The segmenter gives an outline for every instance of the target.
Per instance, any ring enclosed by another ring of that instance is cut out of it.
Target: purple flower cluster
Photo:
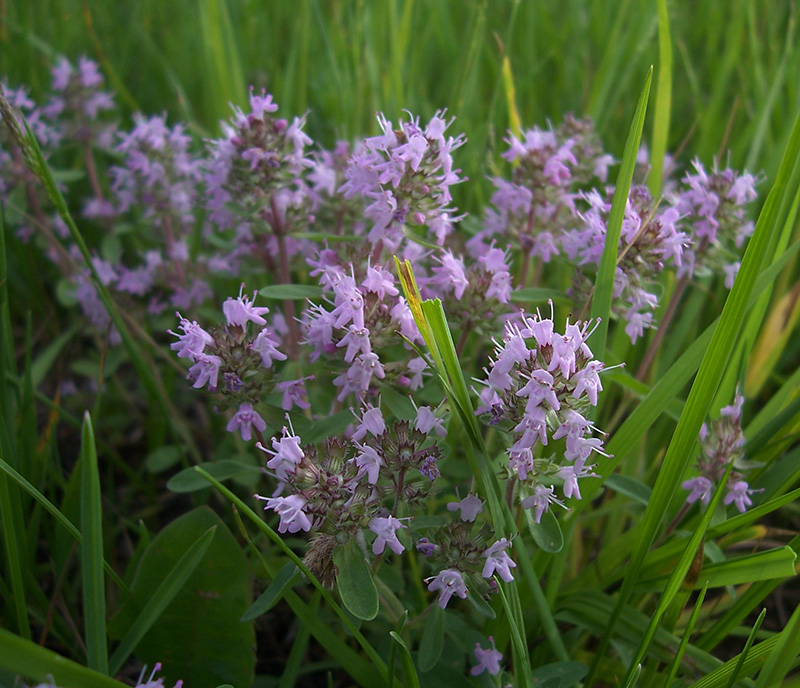
[[[487,523],[478,524],[476,520],[483,511],[484,502],[478,497],[471,493],[461,499],[447,504],[447,510],[458,513],[460,519],[443,524],[429,537],[420,538],[416,546],[418,551],[423,554],[431,567],[440,570],[438,574],[427,579],[428,590],[439,593],[438,605],[444,609],[454,595],[465,599],[470,590],[480,594],[488,594],[494,590],[494,575],[498,576],[506,583],[515,579],[511,571],[517,565],[507,552],[510,542],[505,537],[492,542],[492,527]]]
[[[753,504],[750,495],[754,492],[744,479],[745,466],[743,462],[745,438],[741,428],[741,414],[744,398],[737,390],[733,404],[721,409],[719,418],[703,425],[699,436],[701,453],[696,464],[698,475],[682,483],[682,487],[690,492],[686,500],[687,506],[698,501],[708,505],[715,488],[732,462],[735,468],[731,472],[726,483],[727,493],[723,500],[725,505],[734,504],[741,513]]]
[[[293,406],[306,407],[304,383],[308,378],[276,383],[275,362],[286,360],[287,356],[280,349],[281,343],[279,330],[267,326],[266,316],[270,310],[266,307],[257,307],[245,296],[226,299],[222,307],[227,325],[207,331],[195,322],[179,316],[181,333],[169,331],[179,339],[170,345],[179,358],[186,358],[191,364],[187,377],[196,389],[207,387],[209,391],[216,393],[225,405],[237,409],[226,426],[229,432],[239,432],[243,440],[250,441],[255,433],[257,437],[266,430],[267,424],[254,407],[274,391],[284,391],[283,406],[287,411]]]
[[[669,207],[660,213],[656,211],[652,198],[646,186],[633,186],[629,195],[621,230],[612,306],[613,311],[627,322],[626,331],[633,343],[653,324],[653,313],[659,298],[649,290],[668,261],[680,267],[684,249],[689,243],[688,235],[679,230],[680,215],[676,207]],[[604,199],[597,190],[582,195],[589,207],[580,216],[582,223],[580,227],[563,233],[562,244],[566,254],[581,267],[589,266],[591,276],[577,273],[572,292],[576,302],[587,302],[591,297],[593,278],[600,263],[605,245],[608,217],[611,207],[611,198]]]
[[[454,120],[446,121],[444,112],[437,112],[424,129],[420,126],[419,119],[412,117],[406,122],[401,121],[397,131],[382,113],[377,117],[384,134],[365,139],[354,153],[345,172],[346,181],[341,190],[346,198],[361,197],[365,203],[364,214],[372,224],[368,234],[369,241],[380,250],[383,246],[396,253],[403,238],[403,227],[408,224],[425,227],[439,245],[443,245],[457,218],[452,215],[450,186],[463,180],[453,168],[452,152],[465,142],[464,136],[446,137],[445,132]]]
[[[515,441],[508,451],[508,478],[518,482],[522,508],[533,508],[536,523],[553,504],[564,505],[555,493],[555,486],[560,484],[564,497],[580,498],[578,479],[592,475],[589,460],[593,452],[603,454],[603,442],[591,421],[585,417],[586,410],[597,403],[602,386],[599,375],[605,364],[594,359],[586,341],[591,332],[591,323],[566,323],[564,335],[556,332],[552,318],[542,318],[538,313],[534,317],[523,315],[519,323],[507,322],[502,343],[496,343],[495,358],[491,360],[484,386],[480,393],[481,404],[477,413],[488,414],[492,424],[502,423],[510,429]],[[544,456],[546,446],[556,453]]]
[[[729,168],[720,171],[716,163],[711,172],[707,172],[699,160],[694,160],[695,173],[686,175],[683,180],[685,188],[681,189],[674,200],[677,211],[687,217],[687,224],[692,233],[692,241],[686,253],[680,273],[690,277],[696,274],[724,273],[726,287],[731,288],[740,264],[737,257],[744,242],[754,229],[753,222],[747,219],[747,208],[757,197],[755,186],[759,180],[748,172],[740,174]]]
[[[431,483],[439,476],[438,463],[442,453],[435,441],[445,431],[431,407],[419,407],[415,420],[386,423],[380,408],[367,405],[357,419],[356,428],[350,437],[329,437],[321,447],[303,445],[290,424],[282,430],[281,436],[272,439],[270,448],[258,445],[269,457],[267,468],[278,480],[278,490],[270,497],[257,497],[279,516],[279,532],[313,532],[304,561],[327,586],[334,582],[333,549],[354,537],[364,544],[366,535],[374,536],[371,547],[373,555],[384,555],[387,548],[397,556],[406,549],[398,535],[409,527],[396,515],[400,504],[406,509],[419,510],[430,495]],[[390,511],[384,504],[389,498],[393,503]]]
[[[524,257],[536,256],[546,263],[559,254],[558,245],[561,233],[573,220],[576,211],[574,202],[577,191],[593,177],[605,182],[609,165],[613,162],[613,158],[602,151],[590,121],[567,116],[563,125],[556,129],[543,130],[536,127],[524,131],[519,137],[510,133],[506,140],[510,148],[502,155],[513,167],[510,181],[498,176],[492,180],[496,190],[484,218],[484,227],[470,242],[471,251],[477,254],[485,241],[495,237],[507,238],[520,248]]]
[[[234,116],[224,127],[224,137],[211,141],[206,181],[210,218],[221,230],[236,229],[242,252],[253,249],[276,256],[280,250],[275,240],[292,232],[306,229],[309,222],[309,194],[302,173],[313,164],[304,151],[312,141],[303,131],[304,119],[295,117],[292,122],[271,115],[279,109],[269,93],[256,94],[251,89],[249,114],[234,107]]]
[[[406,356],[405,360],[388,363],[380,358],[378,351],[398,342],[398,335],[419,344],[422,340],[407,304],[396,286],[393,275],[381,265],[368,266],[365,275],[357,281],[353,264],[343,265],[334,250],[326,249],[319,252],[317,259],[309,259],[313,277],[317,275],[327,297],[324,304],[311,304],[305,313],[303,323],[305,343],[311,347],[310,360],[316,360],[322,356],[340,358],[348,366],[332,382],[338,390],[337,398],[340,402],[353,394],[358,402],[377,395],[377,382],[381,380],[393,380],[414,390],[421,384],[421,372],[425,365],[419,358]]]

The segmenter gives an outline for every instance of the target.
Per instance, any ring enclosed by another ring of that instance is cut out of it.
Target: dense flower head
[[[76,66],[63,55],[52,69],[52,95],[42,110],[44,116],[52,122],[56,122],[62,136],[66,140],[95,145],[107,149],[112,148],[115,131],[115,125],[102,118],[101,113],[112,111],[116,109],[112,93],[102,90],[104,79],[96,62],[86,57],[81,57]]]
[[[454,120],[446,121],[444,112],[439,111],[423,129],[417,116],[400,122],[397,131],[382,113],[377,116],[383,133],[378,136],[366,138],[354,152],[345,173],[346,181],[340,188],[346,198],[362,197],[365,207],[364,213],[372,223],[367,237],[374,246],[380,242],[395,252],[403,237],[403,226],[409,224],[426,227],[439,245],[443,244],[457,218],[452,214],[450,186],[463,180],[453,168],[452,152],[465,142],[464,136],[446,137],[445,133]]]
[[[502,342],[496,343],[495,355],[486,371],[484,402],[476,412],[489,415],[490,423],[501,423],[511,431],[514,441],[508,452],[508,476],[519,481],[522,507],[534,509],[534,517],[537,523],[553,504],[564,505],[555,495],[555,486],[561,484],[565,497],[581,498],[576,481],[591,474],[590,458],[594,452],[603,454],[603,440],[592,434],[599,432],[585,416],[588,408],[596,405],[602,386],[599,375],[604,367],[602,362],[595,360],[586,342],[592,330],[592,323],[566,323],[564,335],[557,333],[552,318],[544,318],[538,313],[534,316],[523,315],[519,323],[508,321]],[[545,457],[545,448],[556,453]]]
[[[691,230],[693,240],[681,268],[681,273],[690,276],[724,272],[726,276],[726,286],[731,287],[737,270],[739,251],[747,238],[754,231],[754,223],[747,218],[748,206],[758,197],[755,187],[759,179],[748,172],[739,173],[729,167],[721,171],[716,162],[709,173],[697,158],[694,162],[694,173],[685,174],[682,186],[675,193],[674,202],[677,209],[685,218],[685,226]]]
[[[227,298],[222,307],[225,323],[207,330],[197,323],[177,314],[180,319],[179,328],[183,332],[168,331],[178,339],[169,345],[179,358],[187,359],[190,364],[187,377],[195,389],[206,388],[217,396],[223,405],[232,409],[233,413],[226,426],[228,432],[239,432],[243,440],[247,441],[266,430],[266,423],[256,407],[268,394],[277,393],[283,395],[282,404],[287,411],[293,406],[307,408],[305,384],[309,377],[293,380],[277,380],[276,362],[286,360],[287,355],[280,350],[282,343],[276,328],[269,325],[264,317],[269,311],[268,307],[255,306],[252,300],[241,294],[236,298]]]
[[[193,213],[197,201],[198,185],[201,179],[201,161],[190,152],[191,139],[180,124],[173,127],[168,127],[164,116],[146,117],[138,112],[134,117],[134,126],[132,130],[121,135],[116,150],[124,156],[122,165],[113,166],[109,171],[118,212],[124,212],[135,206],[144,210],[144,218],[151,221],[164,232],[169,232],[173,241],[194,226],[195,219]]]
[[[518,136],[510,132],[506,140],[509,149],[501,155],[513,165],[511,179],[496,177],[492,180],[495,188],[490,207],[486,210],[483,229],[470,241],[471,250],[477,254],[485,241],[495,237],[507,238],[520,248],[525,256],[538,256],[544,262],[548,262],[559,253],[558,245],[561,232],[572,220],[575,214],[575,194],[593,177],[605,182],[609,165],[613,162],[613,158],[602,151],[590,120],[579,120],[568,114],[562,126],[545,130],[535,127],[522,131]]]
[[[421,338],[405,299],[400,295],[393,276],[383,265],[367,265],[365,273],[357,273],[353,264],[344,265],[337,256],[321,250],[318,260],[309,259],[324,291],[325,304],[312,304],[305,311],[302,324],[305,343],[311,347],[310,360],[316,360],[323,356],[340,358],[347,367],[335,377],[333,383],[338,389],[337,399],[343,401],[352,394],[359,403],[376,393],[376,383],[387,378],[411,386],[416,373],[408,366],[415,357],[407,356],[405,360],[388,362],[380,351],[397,343],[398,335],[416,343],[421,342]]]
[[[224,137],[210,142],[210,158],[205,179],[211,220],[222,230],[236,228],[239,242],[253,249],[277,254],[279,249],[272,239],[286,235],[297,229],[306,229],[309,222],[310,199],[303,175],[312,162],[304,153],[311,140],[304,132],[304,118],[295,118],[292,122],[272,116],[278,108],[268,93],[257,94],[251,89],[249,114],[234,107],[234,117],[224,125]]]
[[[696,463],[697,476],[682,482],[682,488],[690,492],[686,500],[687,504],[692,504],[697,501],[708,505],[715,488],[726,472],[729,465],[733,462],[734,467],[729,475],[725,486],[727,493],[723,500],[724,505],[734,504],[741,513],[753,504],[750,495],[754,492],[744,479],[747,465],[744,461],[744,450],[745,438],[741,428],[741,414],[744,398],[737,389],[733,404],[722,408],[719,418],[703,424],[700,434],[700,455]]]
[[[627,321],[626,332],[634,343],[653,322],[653,311],[658,303],[657,295],[647,290],[652,288],[665,264],[669,262],[680,267],[684,250],[689,244],[689,236],[680,230],[680,212],[673,206],[657,212],[646,186],[635,186],[631,188],[626,206],[619,243],[619,257],[615,276],[613,312]],[[611,198],[603,198],[597,190],[581,195],[589,208],[579,214],[581,226],[563,233],[562,242],[565,253],[581,267],[588,267],[589,273],[577,272],[572,292],[577,303],[586,302],[593,287],[593,278],[600,263],[605,244],[608,218],[611,207]]]

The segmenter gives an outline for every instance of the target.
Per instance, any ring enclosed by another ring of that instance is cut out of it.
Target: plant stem
[[[654,337],[637,372],[636,379],[641,382],[648,376],[656,355],[666,334],[667,329],[674,316],[681,298],[687,287],[689,282],[689,276],[683,276],[678,282],[667,307]]]

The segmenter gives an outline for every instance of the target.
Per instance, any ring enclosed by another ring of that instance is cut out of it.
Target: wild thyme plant
[[[122,108],[96,61],[58,57],[45,95],[4,84],[0,187],[7,213],[4,247],[36,257],[60,283],[56,293],[83,324],[16,375],[13,351],[0,368],[0,397],[22,389],[2,421],[26,430],[3,438],[0,514],[9,568],[3,614],[18,632],[0,631],[0,668],[40,687],[133,685],[143,688],[301,683],[303,658],[333,657],[323,668],[331,685],[615,685],[628,673],[629,685],[724,685],[748,675],[767,687],[796,663],[799,612],[761,630],[738,656],[731,637],[751,610],[794,573],[798,538],[767,544],[752,534],[784,535],[752,522],[796,498],[794,374],[759,413],[746,368],[712,381],[691,337],[731,289],[719,326],[760,317],[755,266],[771,269],[766,247],[786,244],[755,230],[756,187],[765,176],[662,153],[665,182],[652,184],[642,155],[634,185],[614,183],[621,151],[607,152],[592,120],[567,114],[562,122],[501,132],[485,190],[461,157],[483,134],[461,133],[452,114],[426,106],[429,115],[377,113],[377,134],[327,147],[311,138],[313,114],[285,112],[266,90],[251,88],[245,104],[203,138],[195,124]],[[51,446],[51,426],[37,435],[35,396],[52,395],[52,413],[79,414],[89,391],[100,396],[81,425],[80,460]],[[21,573],[44,567],[43,547],[15,547],[23,512],[38,533],[45,514],[40,504],[82,543],[78,549],[50,535],[45,584],[34,586]],[[670,415],[700,426],[696,462],[676,470]],[[763,226],[792,227],[789,164],[781,172],[782,203],[770,203]],[[681,390],[696,369],[704,395],[735,400],[721,409],[700,409],[693,391],[684,404]],[[79,335],[81,358],[46,378],[62,347]],[[756,338],[752,327],[740,343],[708,353],[744,361]],[[136,371],[151,374],[146,402],[126,361],[140,351]],[[680,313],[685,291],[713,295],[690,315]],[[609,236],[619,236],[611,277],[602,269]],[[607,287],[612,307],[598,320],[595,296]],[[148,502],[131,517],[111,496]],[[631,171],[637,148],[633,134],[620,165]],[[0,304],[10,304],[6,273],[0,276]],[[662,378],[652,378],[655,356],[667,357]],[[3,315],[3,341],[21,330]],[[117,509],[121,525],[109,536],[107,520]],[[79,558],[81,585],[68,583]],[[94,376],[78,396],[76,378]],[[411,268],[399,279],[395,258]],[[143,467],[128,458],[145,451]],[[94,436],[92,414],[105,430]]]

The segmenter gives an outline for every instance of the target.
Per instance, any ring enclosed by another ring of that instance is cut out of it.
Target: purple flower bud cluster
[[[104,80],[97,63],[83,56],[79,60],[76,67],[65,57],[61,57],[52,71],[52,95],[42,110],[42,115],[52,122],[57,122],[58,131],[63,139],[70,142],[76,141],[84,145],[91,145],[106,149],[111,148],[116,130],[116,125],[103,119],[100,114],[116,109],[112,93],[102,90]]]
[[[226,427],[229,432],[239,432],[243,440],[248,441],[266,430],[267,424],[254,407],[274,391],[284,392],[283,406],[287,410],[295,405],[306,409],[304,383],[306,378],[276,384],[275,361],[285,361],[287,357],[280,349],[281,343],[278,331],[267,326],[266,316],[270,310],[266,307],[257,307],[245,296],[241,296],[227,299],[222,308],[227,324],[207,331],[195,322],[179,316],[182,333],[169,331],[179,339],[171,344],[171,349],[191,363],[187,377],[196,389],[207,387],[210,392],[215,392],[224,405],[236,409]]]
[[[431,483],[439,476],[438,463],[442,454],[436,442],[443,430],[431,407],[419,407],[415,420],[386,423],[379,407],[365,406],[350,437],[329,437],[322,446],[303,445],[290,424],[271,440],[271,448],[258,445],[269,457],[266,466],[279,482],[277,491],[270,497],[257,497],[279,516],[278,532],[312,532],[304,562],[325,584],[332,586],[335,576],[332,556],[335,547],[355,538],[366,545],[366,537],[374,537],[370,550],[376,556],[385,554],[387,549],[399,556],[406,548],[397,536],[409,526],[396,516],[400,504],[404,511],[422,509],[430,495]]]
[[[493,541],[493,530],[488,522],[477,523],[477,518],[483,511],[484,502],[472,493],[461,499],[447,504],[447,510],[458,513],[459,519],[441,525],[430,537],[420,537],[416,546],[418,551],[424,555],[429,565],[440,573],[426,579],[430,592],[439,592],[438,605],[444,609],[454,595],[464,599],[471,590],[474,594],[484,595],[492,593],[496,574],[506,583],[515,579],[511,571],[517,565],[507,552],[510,542],[505,538]]]
[[[278,108],[269,93],[256,94],[251,89],[249,114],[234,107],[234,116],[224,127],[224,137],[211,141],[206,184],[210,218],[221,230],[236,229],[243,250],[255,249],[277,255],[278,249],[274,239],[294,231],[308,229],[310,198],[302,173],[314,163],[304,153],[311,140],[304,132],[304,118],[295,117],[292,122],[271,116]]]
[[[407,122],[400,121],[397,131],[382,113],[377,116],[383,133],[379,136],[367,138],[355,151],[345,172],[346,181],[340,189],[347,198],[361,197],[365,204],[364,214],[372,224],[367,237],[374,246],[385,246],[392,252],[396,252],[403,238],[403,226],[408,224],[425,227],[439,245],[443,245],[457,218],[452,215],[450,186],[464,180],[459,175],[460,170],[454,170],[451,153],[465,142],[463,134],[446,138],[445,133],[454,120],[446,121],[444,112],[437,112],[424,129],[420,126],[419,118],[411,117]]]
[[[644,330],[653,326],[653,313],[659,298],[649,291],[667,261],[680,266],[684,249],[689,243],[689,236],[678,229],[681,216],[675,207],[669,207],[659,213],[646,186],[633,186],[628,199],[621,230],[613,296],[612,311],[627,322],[626,332],[634,344],[643,334]],[[578,228],[564,232],[562,239],[563,248],[570,259],[590,268],[590,275],[577,272],[571,294],[577,303],[586,303],[590,299],[595,275],[601,260],[605,244],[607,224],[611,206],[611,198],[604,199],[597,190],[582,195],[589,208],[579,215],[583,224]]]
[[[520,323],[508,322],[502,342],[496,344],[495,356],[486,372],[485,386],[480,393],[481,404],[476,413],[488,414],[491,424],[501,423],[511,430],[514,442],[508,451],[507,477],[518,482],[520,500],[523,508],[533,508],[536,523],[553,504],[564,506],[554,491],[559,485],[564,497],[580,498],[579,479],[592,475],[589,461],[593,452],[603,454],[603,440],[594,433],[601,434],[585,415],[590,406],[596,406],[602,386],[599,375],[605,364],[594,359],[586,341],[592,330],[590,323],[566,323],[564,335],[556,332],[552,318],[543,318],[538,313],[534,317],[523,315]],[[545,456],[545,447],[554,453]]]
[[[755,492],[744,479],[748,465],[743,461],[745,438],[741,428],[741,414],[744,398],[737,390],[733,404],[721,409],[719,418],[703,424],[700,434],[700,455],[696,463],[697,476],[682,483],[682,487],[690,492],[686,500],[687,506],[699,501],[704,504],[708,504],[716,486],[724,475],[729,465],[733,462],[734,468],[729,475],[725,486],[727,492],[723,500],[725,505],[734,504],[741,513],[753,504],[749,496]]]
[[[470,242],[472,253],[479,252],[482,244],[493,237],[506,237],[519,246],[524,256],[537,256],[546,263],[559,253],[558,244],[561,232],[572,222],[576,212],[574,201],[577,191],[594,177],[605,183],[608,166],[614,161],[611,156],[603,153],[590,120],[580,120],[568,115],[563,125],[556,129],[543,130],[536,127],[523,131],[520,137],[510,134],[506,140],[510,148],[501,155],[513,165],[511,181],[498,176],[492,180],[496,189],[484,218],[484,227]]]
[[[680,214],[687,216],[686,224],[691,229],[692,242],[687,252],[680,273],[688,276],[718,273],[724,273],[726,287],[731,288],[739,267],[737,257],[744,242],[754,229],[753,222],[747,219],[747,207],[758,197],[755,189],[758,179],[748,172],[740,174],[729,168],[720,171],[716,163],[711,172],[707,172],[699,160],[694,160],[695,173],[686,175],[683,180],[684,186],[673,201]]]
[[[399,342],[401,336],[420,344],[422,340],[407,304],[395,284],[394,276],[385,268],[379,265],[367,267],[365,275],[356,280],[356,271],[352,264],[343,265],[337,254],[328,248],[319,252],[317,259],[308,261],[313,268],[311,276],[317,275],[326,295],[325,304],[311,304],[304,314],[303,325],[305,343],[312,348],[310,360],[316,360],[323,356],[342,359],[347,368],[338,374],[333,383],[338,390],[337,399],[341,402],[353,394],[358,402],[377,395],[377,381],[396,381],[414,390],[419,384],[421,370],[414,361],[418,358],[406,356],[404,360],[388,363],[379,356],[378,351]]]

